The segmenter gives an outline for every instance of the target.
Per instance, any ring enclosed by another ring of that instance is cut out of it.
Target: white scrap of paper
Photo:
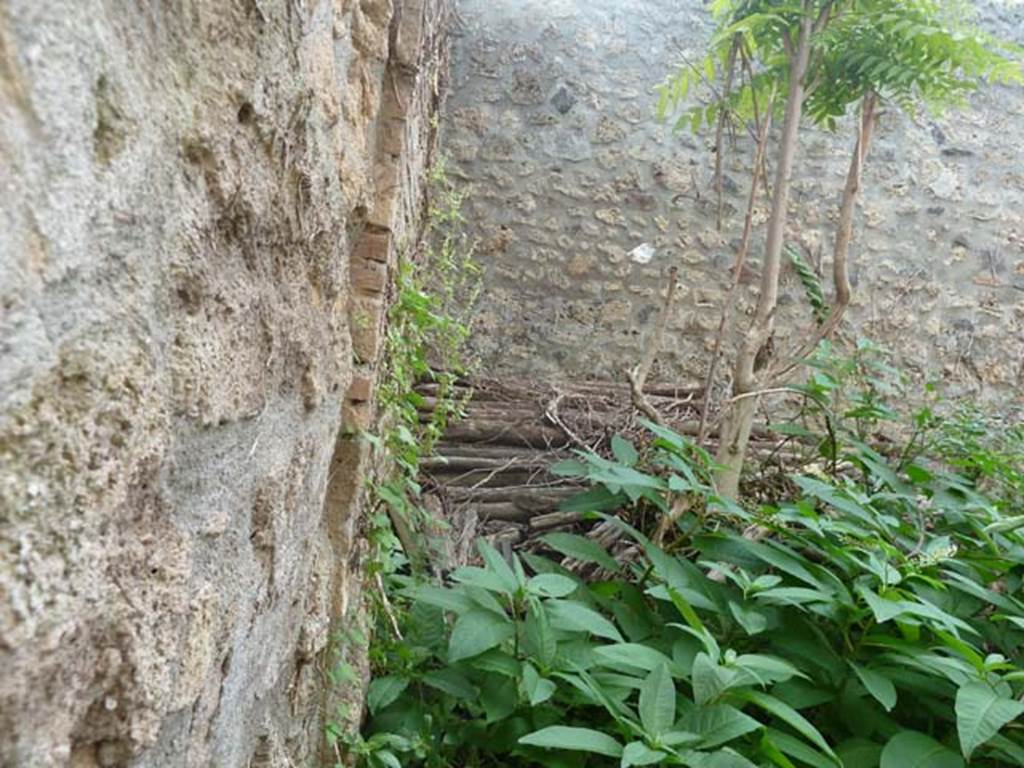
[[[629,258],[634,262],[643,265],[649,264],[652,260],[656,252],[653,246],[645,242],[638,246],[629,253]]]

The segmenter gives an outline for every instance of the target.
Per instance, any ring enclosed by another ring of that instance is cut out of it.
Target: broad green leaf
[[[709,749],[727,743],[764,726],[760,722],[732,706],[723,703],[709,706],[693,706],[680,720],[677,726],[685,732],[691,732],[700,736],[701,740],[698,745],[701,749]]]
[[[498,599],[507,600],[507,596],[485,588],[480,586],[466,583],[460,585],[459,589],[475,606],[492,612],[501,617],[506,616],[506,605]]]
[[[778,749],[786,755],[800,762],[813,768],[835,768],[836,762],[819,751],[812,748],[803,741],[785,732],[769,728],[765,734]],[[843,768],[849,767],[843,764]]]
[[[837,488],[813,478],[804,476],[793,477],[794,482],[808,495],[818,499],[828,504],[837,510],[874,527],[874,515],[854,500],[842,489]]]
[[[395,701],[405,691],[409,684],[407,679],[395,676],[386,676],[373,680],[368,688],[366,700],[368,708],[371,714],[375,714]]]
[[[581,512],[585,513],[605,511],[613,511],[621,507],[627,500],[625,495],[611,492],[603,486],[595,486],[585,491],[569,498],[559,504],[559,510],[566,512]]]
[[[1014,742],[1003,736],[998,735],[989,740],[987,746],[991,749],[998,750],[1009,759],[1017,766],[1024,766],[1024,746]]]
[[[760,684],[766,684],[786,681],[794,677],[801,677],[807,679],[807,676],[791,663],[781,658],[760,654],[744,654],[739,656],[732,662],[732,666],[744,671],[755,677]]]
[[[525,663],[523,666],[523,675],[522,679],[524,691],[531,706],[536,706],[546,701],[552,696],[556,689],[556,684],[549,680],[542,678],[531,664]]]
[[[520,585],[512,568],[502,555],[484,540],[480,538],[477,542],[477,547],[487,566],[487,570],[494,574],[504,586],[504,591],[510,594],[515,593]]]
[[[504,595],[511,595],[515,590],[514,586],[510,591],[508,582],[490,570],[474,566],[463,566],[452,572],[451,578],[459,583],[473,586]],[[508,572],[511,576],[511,568]]]
[[[533,655],[546,666],[550,665],[555,659],[557,652],[557,641],[546,609],[539,600],[531,597],[528,614],[523,625],[523,637],[527,652]]]
[[[835,700],[836,696],[835,692],[799,678],[794,678],[773,686],[770,693],[795,709],[800,710],[821,705]]]
[[[811,723],[798,712],[777,698],[754,690],[735,691],[732,695],[742,700],[747,701],[777,717],[795,730],[832,758],[836,759],[835,753],[821,734]]]
[[[753,636],[761,633],[768,627],[768,617],[762,612],[755,608],[746,606],[734,601],[730,601],[728,605],[731,614],[743,628],[747,634]]]
[[[654,750],[645,745],[642,741],[628,743],[623,751],[620,768],[630,768],[633,766],[645,766],[658,763],[666,756],[665,752]]]
[[[519,738],[519,743],[526,745],[554,749],[562,749],[600,754],[611,757],[621,757],[623,753],[623,747],[618,741],[604,733],[592,729],[563,726],[549,726]]]
[[[497,646],[514,635],[514,627],[511,621],[488,611],[474,609],[460,616],[454,626],[449,642],[449,662],[454,662],[475,656]]]
[[[612,437],[610,446],[615,459],[628,467],[634,466],[638,460],[639,456],[634,446],[620,435],[617,434]]]
[[[672,731],[662,734],[658,742],[667,747],[690,746],[696,746],[702,741],[701,737],[697,734],[686,731]]]
[[[1015,531],[1024,527],[1024,515],[1009,517],[987,525],[984,529],[985,533],[1005,533]]]
[[[798,768],[779,748],[773,740],[773,736],[780,733],[767,728],[761,738],[760,749],[763,754],[770,759],[773,764],[779,768]]]
[[[516,681],[508,678],[497,678],[480,688],[479,699],[484,709],[486,717],[485,723],[495,723],[506,719],[514,712],[519,703],[518,686]]]
[[[891,738],[883,749],[880,760],[880,768],[964,768],[964,762],[961,757],[927,735],[913,731],[902,731]]]
[[[429,672],[424,675],[422,679],[423,683],[446,693],[456,698],[467,699],[475,698],[479,693],[476,687],[463,675],[454,668],[450,667]]]
[[[763,590],[754,594],[754,599],[770,605],[788,605],[796,607],[802,607],[806,605],[821,604],[829,604],[833,602],[835,597],[831,592],[803,587],[778,587]]]
[[[529,579],[527,583],[527,590],[533,594],[543,597],[551,597],[558,598],[568,596],[577,589],[577,583],[568,577],[556,574],[540,574]]]
[[[964,757],[969,759],[974,750],[997,734],[1003,726],[1024,714],[1024,704],[1014,699],[999,695],[992,687],[982,681],[972,681],[960,687],[956,696],[955,709],[957,721],[957,730]]]
[[[871,696],[875,698],[887,711],[891,711],[897,702],[897,692],[892,680],[882,672],[855,664],[852,664],[854,671]]]
[[[864,585],[858,585],[857,591],[864,599],[872,611],[877,622],[881,624],[903,615],[910,615],[922,618],[930,619],[939,623],[952,632],[962,630],[972,634],[977,634],[976,630],[964,621],[943,611],[932,604],[908,600],[893,600],[880,596]]]
[[[589,466],[584,462],[574,459],[567,459],[553,464],[549,469],[550,473],[557,476],[570,477],[587,477],[589,470]]]
[[[617,644],[601,646],[595,649],[594,654],[604,666],[622,671],[632,669],[639,669],[649,672],[662,665],[672,665],[671,659],[662,653],[645,645],[632,643],[619,643]]]
[[[569,533],[551,533],[540,538],[543,542],[562,554],[584,562],[597,564],[606,569],[615,572],[619,571],[619,564],[599,545],[589,538]]]
[[[643,728],[649,735],[656,737],[670,729],[675,722],[676,704],[676,690],[667,664],[661,664],[649,673],[640,690],[638,710]]]
[[[565,630],[587,632],[594,635],[618,642],[622,641],[622,636],[611,622],[592,609],[578,602],[561,600],[548,600],[545,604],[552,627]]]
[[[404,594],[408,595],[414,602],[420,602],[456,613],[463,613],[474,607],[473,601],[459,591],[430,585],[425,585],[408,590]]]
[[[681,754],[685,766],[692,768],[759,768],[756,764],[732,749],[725,748],[714,752],[700,752],[688,751]]]
[[[472,668],[483,671],[490,672],[508,677],[517,678],[521,675],[521,669],[519,661],[509,654],[497,649],[493,649],[473,658],[469,663]]]
[[[729,678],[728,671],[721,668],[706,653],[700,652],[694,659],[691,682],[695,702],[699,705],[704,705],[709,703],[719,696],[727,687]]]
[[[881,745],[863,738],[854,738],[843,742],[836,747],[836,751],[842,762],[844,768],[878,768],[883,748]]]

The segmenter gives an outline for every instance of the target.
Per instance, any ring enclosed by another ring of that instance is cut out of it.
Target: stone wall
[[[317,764],[331,632],[345,627],[359,604],[358,507],[361,458],[348,433],[373,418],[371,398],[391,267],[398,247],[415,242],[444,66],[445,0],[5,0],[0,6],[0,670],[0,766],[296,766]]]
[[[466,210],[478,241],[486,288],[478,315],[478,347],[488,370],[545,377],[621,377],[624,366],[635,364],[659,309],[668,267],[679,266],[682,284],[658,375],[698,383],[704,374],[742,224],[749,187],[752,141],[740,135],[726,157],[724,230],[715,229],[713,136],[673,131],[655,120],[653,88],[682,56],[699,62],[710,30],[705,3],[693,0],[461,0],[461,27],[453,55],[453,87],[444,129],[446,151],[471,188]],[[1024,174],[1020,148],[1024,130],[1024,89],[995,86],[975,95],[968,110],[938,118],[909,118],[891,110],[883,117],[869,161],[852,258],[856,297],[849,337],[866,334],[892,347],[908,370],[945,379],[960,389],[995,396],[1013,395],[1024,381]],[[837,135],[807,130],[795,173],[790,240],[829,275],[830,247],[854,134],[844,128]],[[776,348],[785,352],[810,319],[799,282],[791,269],[784,276]],[[984,26],[1004,37],[1024,43],[1024,3],[995,0],[981,5]],[[739,309],[751,311],[764,232],[758,231]],[[768,206],[762,202],[755,221],[764,222]]]

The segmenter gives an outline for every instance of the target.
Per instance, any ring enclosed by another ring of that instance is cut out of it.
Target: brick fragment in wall
[[[346,399],[353,402],[366,402],[371,399],[373,391],[373,378],[365,374],[356,374],[353,378],[346,394]]]
[[[392,237],[390,232],[384,232],[366,231],[361,235],[353,252],[353,261],[368,261],[388,264],[391,260],[391,243]]]
[[[365,364],[375,363],[379,358],[382,347],[386,306],[384,298],[378,294],[377,296],[352,296],[350,313],[353,353],[356,360]]]
[[[351,267],[351,283],[354,291],[365,294],[383,294],[388,284],[388,264],[382,262],[367,260],[353,260]]]

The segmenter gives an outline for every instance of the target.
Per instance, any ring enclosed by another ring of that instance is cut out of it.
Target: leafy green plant
[[[454,384],[472,368],[465,351],[471,332],[470,316],[480,287],[479,270],[473,258],[473,248],[465,236],[462,208],[464,194],[447,177],[443,158],[432,168],[428,214],[428,230],[419,249],[400,256],[395,283],[395,296],[389,311],[383,372],[378,395],[381,436],[366,435],[387,457],[386,470],[375,484],[375,494],[380,503],[372,518],[368,535],[381,563],[391,554],[420,568],[425,566],[424,532],[436,523],[421,505],[420,460],[430,454],[451,420],[459,418],[465,402],[453,396]],[[417,390],[417,385],[429,382],[436,385],[432,403]],[[383,567],[385,573],[395,567]]]
[[[389,756],[370,765],[479,766],[794,766],[868,768],[1024,765],[1024,535],[1013,523],[1014,497],[1004,496],[1003,461],[962,455],[961,450],[1006,458],[1022,446],[1011,438],[982,449],[930,412],[910,418],[901,444],[873,438],[901,419],[884,401],[892,374],[879,351],[865,343],[853,362],[822,356],[807,399],[832,419],[833,436],[819,435],[829,466],[791,473],[786,496],[753,510],[719,498],[713,484],[715,463],[689,439],[650,422],[650,444],[638,448],[619,436],[611,459],[584,452],[555,471],[589,480],[593,488],[571,506],[609,512],[635,546],[612,554],[585,537],[560,532],[543,538],[549,557],[525,552],[508,560],[481,542],[481,564],[456,570],[448,587],[405,578],[402,593],[410,606],[407,633],[388,649],[387,673],[371,685],[366,739],[379,739]],[[684,507],[673,542],[657,547],[637,526],[670,508],[680,493],[705,501]],[[589,564],[590,579],[562,567],[559,554]],[[809,432],[817,422],[808,416],[799,426]],[[762,538],[745,535],[754,525]]]
[[[384,592],[396,573],[409,570],[420,572],[426,569],[430,540],[442,525],[424,508],[419,477],[421,460],[433,454],[435,444],[451,421],[460,418],[465,402],[454,394],[454,383],[471,371],[472,363],[465,352],[471,329],[470,315],[479,289],[479,271],[473,259],[473,249],[465,234],[461,209],[465,195],[448,179],[442,159],[431,169],[427,232],[420,247],[400,254],[388,318],[384,365],[377,392],[379,434],[361,434],[377,450],[377,474],[371,481],[371,499],[363,531],[369,550],[363,571],[371,588],[365,591],[373,635],[360,644],[369,648],[370,664],[376,671],[395,662],[389,655],[389,638],[398,622],[406,619],[402,606],[394,607]],[[367,739],[345,727],[351,713],[344,711],[331,714],[325,728],[329,748],[369,765],[395,766],[394,756],[407,746],[400,738],[385,734]],[[332,668],[331,685],[351,685],[346,666]],[[417,389],[424,382],[435,385],[430,403]]]
[[[853,294],[847,267],[856,207],[863,184],[862,176],[880,106],[885,101],[912,113],[921,105],[934,111],[963,104],[965,95],[984,81],[1024,83],[1019,47],[995,39],[976,28],[968,3],[921,0],[717,0],[711,5],[717,27],[702,63],[681,65],[660,88],[659,113],[683,112],[676,125],[688,125],[695,131],[717,123],[716,184],[720,194],[723,122],[743,131],[751,120],[758,125],[758,158],[763,159],[770,121],[776,111],[783,120],[775,151],[775,180],[772,190],[758,298],[752,321],[740,341],[733,368],[733,396],[723,424],[718,457],[718,486],[723,495],[735,499],[756,409],[758,391],[777,387],[780,377],[838,326]],[[757,365],[758,356],[772,339],[793,169],[796,163],[803,119],[834,131],[850,109],[860,109],[856,137],[840,203],[832,259],[834,297],[826,322],[820,323],[809,344],[782,358],[779,366]],[[689,107],[695,83],[705,83],[712,94],[706,102]],[[751,187],[756,191],[759,175],[768,173],[757,160]],[[738,280],[746,250],[742,247],[733,281]],[[748,222],[755,198],[753,192],[748,203]]]

